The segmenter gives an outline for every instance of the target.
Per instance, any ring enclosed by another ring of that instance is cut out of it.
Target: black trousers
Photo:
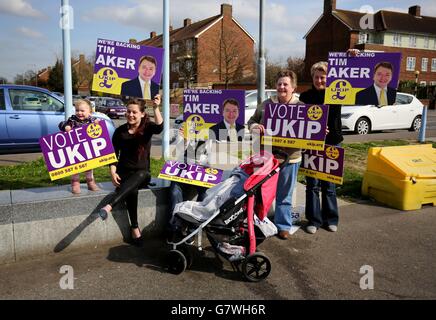
[[[132,228],[138,228],[137,210],[138,204],[138,189],[147,186],[150,181],[151,177],[150,173],[144,170],[133,170],[135,171],[117,172],[121,179],[120,185],[115,191],[115,195],[109,203],[112,208],[119,203],[123,201],[125,202],[128,211],[130,222]]]

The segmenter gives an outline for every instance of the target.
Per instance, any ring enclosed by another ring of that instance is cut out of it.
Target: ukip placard
[[[323,150],[326,133],[328,114],[328,106],[322,105],[305,105],[267,104],[265,108],[264,118],[265,128],[265,135],[262,137],[261,144],[290,148],[301,148],[319,150]]]
[[[379,106],[388,105],[394,105],[396,96],[396,90],[398,86],[401,60],[401,53],[387,53],[361,52],[354,57],[345,52],[330,52],[328,59],[328,66],[325,99],[324,104],[357,105],[375,105]]]
[[[226,140],[230,141],[234,139],[238,141],[242,141],[244,133],[245,113],[245,90],[221,90],[199,89],[185,89],[183,95],[184,129],[185,137],[189,139],[202,140],[212,139],[217,141]]]
[[[41,137],[39,142],[43,155],[51,180],[55,180],[106,165],[117,161],[113,146],[109,135],[105,121],[101,121],[73,129],[68,132],[60,132]]]
[[[167,180],[193,185],[209,188],[212,187],[221,182],[223,173],[223,170],[202,166],[194,164],[187,164],[182,162],[176,161],[167,161],[164,165],[158,177]]]
[[[98,39],[97,43],[92,90],[106,93],[150,100],[159,92],[162,71],[163,49],[131,43],[102,39]]]
[[[306,176],[342,185],[343,181],[344,161],[344,149],[340,147],[325,144],[325,150],[321,151],[311,150],[303,150],[302,155],[302,162],[299,171]]]

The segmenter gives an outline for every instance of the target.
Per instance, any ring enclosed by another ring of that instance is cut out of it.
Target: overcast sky
[[[0,51],[0,75],[11,81],[15,75],[30,69],[35,70],[54,64],[56,57],[62,57],[62,32],[59,26],[61,0],[0,0],[0,36],[2,49]],[[71,32],[71,45],[73,54],[84,53],[87,57],[95,51],[97,38],[101,38],[126,41],[131,38],[142,40],[148,38],[151,31],[162,33],[162,5],[156,5],[159,0],[69,0],[70,5],[74,8],[74,28]],[[265,0],[265,43],[269,59],[277,62],[285,61],[288,56],[304,57],[305,51],[304,35],[322,13],[324,0]],[[259,0],[169,0],[171,24],[176,28],[181,27],[185,18],[190,18],[194,22],[220,13],[220,4],[228,3],[233,5],[233,15],[257,41],[258,37],[258,22]],[[337,0],[337,8],[358,11],[364,6],[371,6],[375,12],[381,9],[406,12],[408,7],[419,4],[423,15],[436,16],[435,0]]]

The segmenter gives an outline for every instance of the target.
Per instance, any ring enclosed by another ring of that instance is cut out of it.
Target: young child
[[[74,128],[80,127],[86,125],[93,123],[97,123],[100,121],[95,117],[91,116],[92,110],[92,106],[89,100],[85,99],[78,99],[75,104],[75,115],[73,115],[67,120],[59,123],[59,129],[62,131],[68,132]],[[100,191],[99,187],[96,185],[93,174],[93,169],[85,172],[88,190],[95,191]],[[74,174],[71,179],[71,188],[73,194],[78,194],[81,192],[80,187],[80,178],[79,174]]]

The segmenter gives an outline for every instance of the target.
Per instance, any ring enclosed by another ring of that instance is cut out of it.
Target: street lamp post
[[[417,97],[418,93],[418,80],[420,72],[417,69],[415,72],[415,97]]]

